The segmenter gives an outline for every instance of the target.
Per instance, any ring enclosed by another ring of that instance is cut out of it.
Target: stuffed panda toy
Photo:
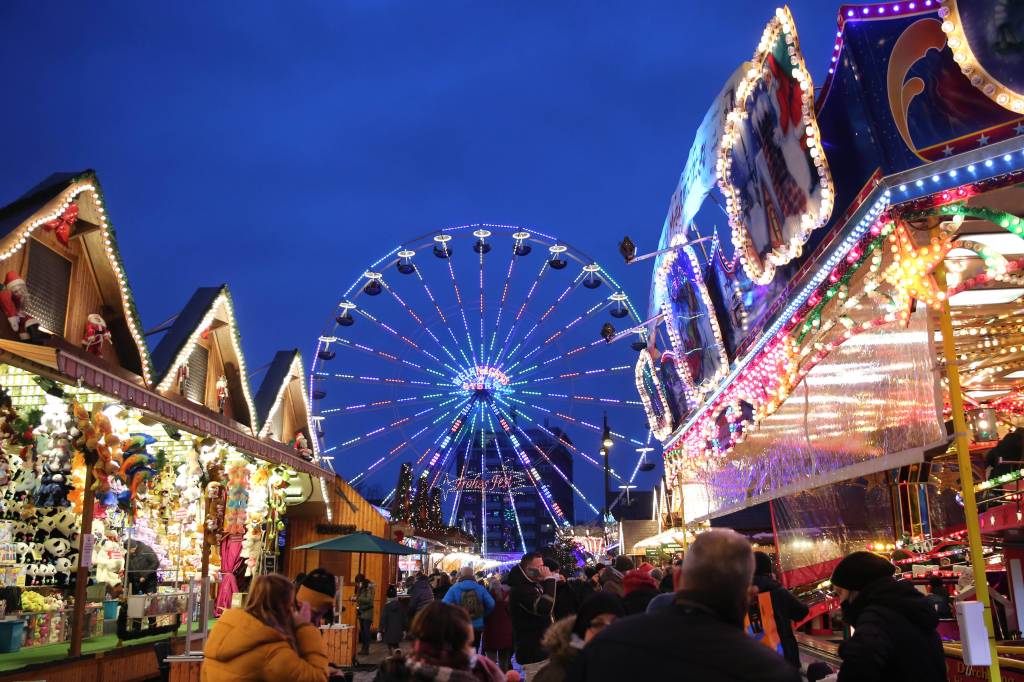
[[[57,559],[54,565],[56,570],[56,583],[61,586],[66,586],[70,584],[73,571],[71,559],[66,556],[64,556]]]

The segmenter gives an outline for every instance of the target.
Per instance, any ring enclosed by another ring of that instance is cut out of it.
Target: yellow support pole
[[[982,547],[979,520],[969,448],[968,430],[964,410],[950,308],[948,300],[943,300],[939,312],[943,352],[945,359],[961,489],[969,543],[969,551],[977,598],[984,605],[984,620],[988,635],[992,664],[989,668],[989,681],[1002,682],[992,615]],[[938,272],[938,276],[944,280],[944,272]]]

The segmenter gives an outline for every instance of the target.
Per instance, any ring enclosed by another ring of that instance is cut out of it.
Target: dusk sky
[[[6,203],[53,171],[96,169],[145,326],[152,328],[178,310],[196,287],[226,282],[232,289],[250,370],[266,364],[277,349],[299,347],[308,358],[342,291],[372,262],[405,239],[447,225],[484,221],[528,225],[557,236],[595,257],[620,278],[638,307],[645,310],[650,271],[644,264],[624,267],[615,244],[627,232],[643,249],[655,246],[671,194],[699,120],[729,74],[751,54],[776,4],[762,1],[603,3],[367,2],[89,3],[16,1],[0,3],[0,20],[7,29],[0,50],[8,90],[1,116],[7,140],[0,176],[0,203]],[[836,31],[837,3],[808,0],[791,4],[809,69],[818,85],[826,72]]]

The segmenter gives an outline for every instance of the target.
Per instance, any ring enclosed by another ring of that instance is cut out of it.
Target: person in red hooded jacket
[[[627,616],[645,612],[651,600],[659,594],[658,584],[648,572],[641,568],[628,571],[624,574],[622,582],[624,595],[622,599],[623,608]]]

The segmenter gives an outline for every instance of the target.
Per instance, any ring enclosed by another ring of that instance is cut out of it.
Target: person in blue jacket
[[[494,607],[494,599],[486,589],[476,581],[474,571],[471,566],[465,566],[461,569],[458,582],[451,586],[443,599],[444,603],[460,606],[467,611],[472,622],[474,633],[473,647],[478,650],[485,619],[492,611]]]

